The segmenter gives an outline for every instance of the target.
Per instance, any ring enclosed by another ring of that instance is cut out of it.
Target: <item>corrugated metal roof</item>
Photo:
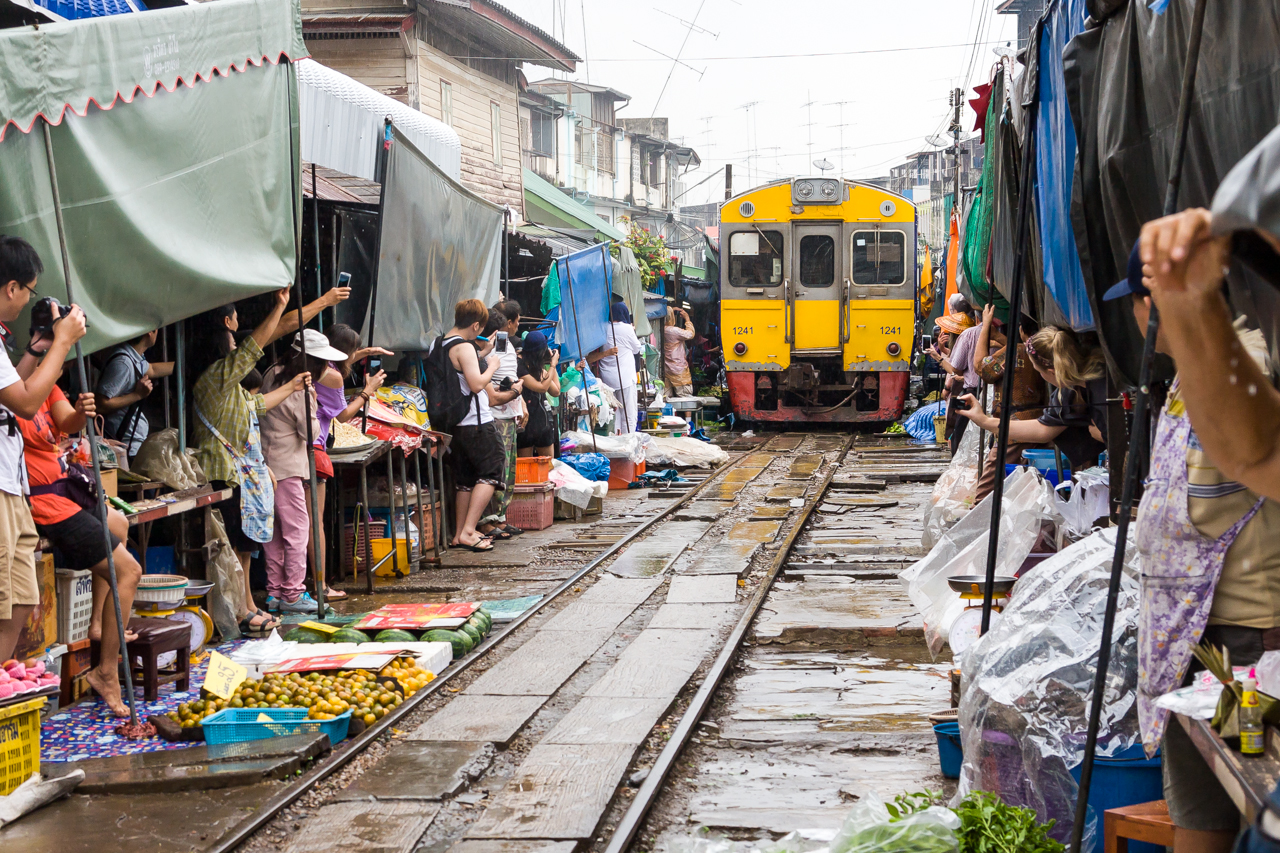
[[[382,142],[384,119],[389,114],[395,126],[407,137],[440,169],[455,180],[460,180],[461,144],[456,132],[444,124],[311,59],[297,61],[302,159],[367,180],[374,180],[378,149]]]
[[[412,13],[398,11],[381,13],[311,13],[302,15],[304,33],[308,35],[315,33],[398,32],[406,32],[411,28],[416,16]]]
[[[469,0],[464,5],[452,0],[430,0],[431,17],[440,21],[444,29],[472,33],[496,51],[496,57],[522,61],[570,72],[576,70],[576,63],[582,59],[544,31],[491,0]]]
[[[304,196],[309,198],[313,196],[313,182],[316,196],[323,200],[377,205],[380,200],[380,185],[376,182],[348,175],[329,168],[316,165],[314,172],[314,183],[313,178],[312,164],[303,161],[301,181]]]

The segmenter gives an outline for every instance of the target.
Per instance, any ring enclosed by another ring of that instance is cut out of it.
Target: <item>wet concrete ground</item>
[[[776,839],[791,831],[829,831],[838,827],[854,801],[870,790],[887,800],[900,793],[927,789],[952,791],[954,784],[941,776],[928,714],[950,707],[949,660],[932,661],[924,645],[920,621],[895,577],[919,549],[920,518],[931,487],[928,483],[887,484],[876,492],[877,508],[842,509],[829,502],[798,540],[784,577],[770,591],[734,670],[725,683],[632,847],[636,850],[678,850],[703,827],[737,838]],[[864,459],[852,455],[838,476],[857,478],[873,464],[876,476],[945,465],[935,454],[913,454],[897,464],[884,458]]]

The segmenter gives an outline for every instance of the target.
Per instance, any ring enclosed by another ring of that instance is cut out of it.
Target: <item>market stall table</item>
[[[1280,779],[1280,740],[1275,729],[1268,727],[1266,731],[1266,750],[1264,755],[1256,757],[1244,757],[1225,743],[1208,721],[1175,714],[1176,721],[1182,725],[1219,782],[1246,819],[1252,824],[1266,806],[1268,797]]]
[[[128,515],[129,528],[136,528],[133,540],[143,573],[147,574],[147,552],[152,523],[158,520],[203,508],[207,512],[212,505],[230,498],[233,493],[231,489],[215,490],[207,484],[190,489],[171,492],[131,502],[138,512]],[[122,489],[128,488],[144,495],[149,491],[156,491],[165,487],[163,483],[148,482],[137,484],[121,484]],[[185,535],[180,537],[175,559],[184,551]]]
[[[374,594],[374,572],[389,558],[392,562],[393,572],[400,575],[397,534],[395,528],[396,511],[394,458],[390,451],[393,446],[391,442],[379,440],[355,447],[331,450],[330,457],[335,472],[334,476],[338,525],[339,556],[345,554],[347,549],[343,494],[340,477],[343,469],[355,469],[359,474],[359,498],[353,518],[353,532],[356,524],[363,524],[363,558],[366,571],[368,594]],[[391,541],[390,553],[374,566],[372,559],[367,472],[369,465],[385,457],[386,463],[389,519],[388,536]],[[401,463],[401,494],[405,504],[404,511],[407,522],[407,487],[403,475],[405,466]]]

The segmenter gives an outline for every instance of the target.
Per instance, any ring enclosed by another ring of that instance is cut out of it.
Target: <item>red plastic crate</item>
[[[539,485],[547,483],[552,466],[552,457],[518,457],[516,467],[516,485]]]
[[[550,527],[554,521],[554,486],[549,483],[530,485],[516,485],[513,498],[507,510],[507,522],[522,530],[541,530]]]

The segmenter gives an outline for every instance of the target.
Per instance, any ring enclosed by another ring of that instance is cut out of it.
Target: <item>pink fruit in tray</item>
[[[40,676],[37,683],[41,686],[57,685],[61,682],[59,676],[51,673],[47,673]]]
[[[11,677],[18,680],[21,680],[25,678],[26,668],[22,663],[16,662],[6,668],[6,670]]]
[[[33,676],[38,677],[44,674],[46,670],[45,665],[43,661],[38,661],[33,664],[26,665],[27,677]]]
[[[0,684],[6,684],[13,680],[7,671],[3,670],[0,670]]]
[[[14,695],[16,691],[15,683],[11,681],[0,685],[0,699],[6,699]]]

